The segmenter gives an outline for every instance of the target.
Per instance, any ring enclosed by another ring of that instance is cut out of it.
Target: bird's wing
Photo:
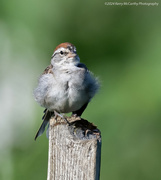
[[[77,67],[85,69],[87,72],[88,70],[88,69],[85,64],[81,63],[79,63],[78,62]]]
[[[84,111],[86,108],[88,104],[88,102],[84,104],[81,108],[76,111],[74,111],[72,112],[73,116],[75,113],[77,116],[81,116]]]
[[[52,67],[53,69],[53,65],[50,64],[44,71],[43,74],[53,74]]]

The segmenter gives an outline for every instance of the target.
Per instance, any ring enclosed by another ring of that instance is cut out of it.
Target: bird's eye
[[[63,55],[65,53],[62,51],[60,51],[60,54]]]

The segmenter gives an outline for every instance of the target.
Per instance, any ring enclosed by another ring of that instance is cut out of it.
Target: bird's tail
[[[35,137],[35,141],[37,138],[37,137],[42,135],[45,130],[45,128],[47,125],[50,119],[53,114],[53,112],[48,111],[50,110],[45,109],[44,114],[44,116],[42,118],[43,121]]]

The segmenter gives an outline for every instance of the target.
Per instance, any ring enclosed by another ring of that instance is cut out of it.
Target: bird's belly
[[[67,113],[75,111],[79,109],[86,103],[88,98],[84,90],[82,90],[74,88],[68,87],[67,89],[59,88],[52,88],[48,94],[46,98],[46,109],[47,107],[50,111],[54,111],[55,110],[61,113]]]
[[[88,102],[88,97],[85,91],[86,90],[78,89],[70,89],[69,94],[69,105],[73,112],[74,111],[79,110],[84,104]]]

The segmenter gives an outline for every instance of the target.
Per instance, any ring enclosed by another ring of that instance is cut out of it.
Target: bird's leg
[[[55,116],[54,117],[56,121],[57,119],[57,117],[61,117],[63,120],[67,122],[67,124],[71,125],[70,124],[69,121],[62,115],[58,113],[58,112],[54,110],[54,114]]]

